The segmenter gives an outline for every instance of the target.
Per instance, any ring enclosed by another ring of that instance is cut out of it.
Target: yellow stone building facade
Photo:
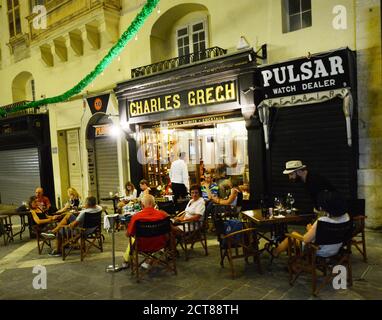
[[[234,54],[247,47],[258,51],[263,44],[267,44],[267,59],[260,62],[269,64],[343,47],[347,47],[357,52],[359,131],[358,197],[365,198],[369,227],[382,227],[381,207],[382,203],[382,149],[381,60],[381,4],[379,0],[339,0],[334,3],[330,0],[293,1],[281,0],[240,0],[233,2],[214,0],[196,1],[162,0],[135,37],[129,43],[120,55],[80,94],[63,103],[45,106],[39,112],[49,112],[50,138],[54,179],[54,189],[57,205],[66,200],[66,190],[69,185],[75,186],[84,196],[91,191],[91,177],[89,148],[87,136],[89,128],[98,123],[91,111],[88,98],[111,93],[104,113],[109,116],[103,119],[118,124],[118,102],[113,90],[117,84],[131,79],[131,70],[139,67],[180,56],[180,52],[192,53],[195,47],[185,45],[182,30],[201,37],[193,28],[201,28],[204,38],[188,39],[207,48],[219,47],[227,50],[227,54]],[[144,3],[139,0],[29,0],[8,0],[1,3],[0,14],[0,106],[6,106],[24,100],[36,100],[57,95],[69,89],[93,69],[127,28]],[[115,139],[115,157],[102,161],[114,161],[114,182],[121,191],[125,182],[130,178],[129,159],[135,155],[129,153],[126,140],[120,136]],[[41,11],[32,12],[40,4],[47,10],[46,23],[38,17]]]

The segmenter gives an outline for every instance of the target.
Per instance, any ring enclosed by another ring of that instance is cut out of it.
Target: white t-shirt
[[[125,196],[123,199],[123,200],[128,201],[133,200],[137,198],[137,189],[134,189],[132,193],[133,194],[128,195],[130,196]]]
[[[204,200],[201,196],[198,200],[194,201],[195,200],[190,200],[186,207],[185,212],[184,219],[189,219],[196,215],[200,215],[201,216],[199,220],[199,221],[203,221],[204,214],[205,210],[205,202]],[[194,229],[194,224],[190,223],[192,224],[186,225],[188,226],[182,225],[178,226],[182,231],[186,231],[186,232],[195,230]]]
[[[98,213],[102,211],[102,207],[98,205],[97,204],[95,208],[86,208],[80,211],[80,212],[76,219],[79,223],[79,224],[81,228],[84,222],[86,212],[87,213]]]
[[[187,165],[184,160],[180,159],[178,159],[171,164],[170,172],[169,173],[170,181],[173,183],[184,184],[188,190],[189,188],[189,178]]]
[[[317,252],[317,256],[326,257],[332,256],[337,254],[342,245],[342,243],[337,243],[339,244],[321,245],[320,245],[319,249]],[[347,222],[351,219],[347,213],[339,217],[329,217],[323,216],[325,217],[321,217],[317,220],[336,224]],[[314,242],[315,238],[313,241]]]
[[[187,205],[185,209],[185,214],[184,218],[187,219],[191,218],[196,215],[201,215],[200,220],[203,220],[203,218],[205,210],[205,202],[203,198],[201,196],[198,200],[194,201],[195,200],[190,200]]]

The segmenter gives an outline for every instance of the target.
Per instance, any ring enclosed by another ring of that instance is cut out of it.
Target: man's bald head
[[[148,194],[144,195],[141,201],[143,206],[146,208],[151,207],[152,209],[155,205],[155,200],[154,196],[150,195],[151,194]]]
[[[37,189],[36,187],[35,193],[36,197],[40,197],[43,196],[43,188],[39,187]]]

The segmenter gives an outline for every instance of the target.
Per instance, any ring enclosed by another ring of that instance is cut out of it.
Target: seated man
[[[319,193],[317,197],[317,204],[319,208],[327,213],[327,216],[321,216],[318,220],[335,224],[339,223],[343,223],[349,221],[350,217],[346,211],[346,205],[344,200],[338,192],[334,191],[328,191],[326,190]],[[325,257],[329,257],[337,254],[343,243],[339,243],[337,244],[321,245],[317,252],[317,256]],[[317,220],[313,225],[309,224],[306,227],[307,232],[303,236],[303,243],[310,243],[315,241],[316,232],[317,226]],[[273,248],[271,252],[273,257],[277,257],[282,252],[286,251],[288,247],[288,237],[281,242],[277,248]],[[293,232],[293,233],[301,236],[298,232]]]
[[[193,221],[200,221],[203,219],[205,211],[205,204],[204,200],[201,196],[201,188],[197,185],[193,185],[190,189],[191,199],[188,203],[183,214],[175,218],[174,223],[179,223]],[[185,231],[184,226],[185,225],[180,225],[173,228],[173,231],[176,235],[180,233]],[[186,231],[192,231],[191,229]]]
[[[130,237],[134,237],[136,232],[136,221],[148,222],[152,222],[162,220],[168,217],[167,213],[163,211],[155,209],[155,199],[152,195],[144,194],[141,201],[143,208],[144,209],[132,216],[127,228],[126,232],[126,236]],[[139,244],[143,247],[152,250],[158,250],[163,247],[168,239],[162,235],[157,237],[145,238],[140,239],[143,241]],[[127,249],[123,256],[124,257],[124,261],[122,265],[125,268],[129,266],[130,247],[128,243]],[[148,267],[148,264],[143,264],[142,267]]]
[[[48,197],[44,196],[44,192],[43,188],[39,187],[37,189],[36,187],[35,194],[36,198],[35,205],[36,207],[32,207],[32,209],[35,209],[37,207],[42,211],[40,212],[47,212],[49,211],[51,207],[51,203]]]
[[[68,213],[60,222],[56,227],[49,232],[45,233],[41,233],[41,235],[49,239],[53,239],[56,238],[56,249],[53,250],[50,255],[59,256],[61,255],[61,251],[62,237],[64,231],[63,228],[64,226],[69,225],[71,229],[79,226],[81,228],[84,222],[86,213],[99,213],[103,209],[96,204],[96,199],[94,196],[86,197],[84,209],[79,212],[78,217],[71,213]]]

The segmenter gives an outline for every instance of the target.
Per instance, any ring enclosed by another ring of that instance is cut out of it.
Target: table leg
[[[6,225],[4,223],[4,219],[2,218],[0,218],[0,225],[1,229],[3,232],[3,236],[4,246],[8,245],[7,244],[7,234]]]

